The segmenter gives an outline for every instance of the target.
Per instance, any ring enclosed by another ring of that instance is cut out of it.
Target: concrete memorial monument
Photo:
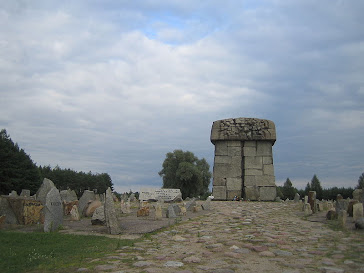
[[[276,194],[276,189],[274,172],[272,147],[276,140],[276,136],[275,125],[272,121],[254,118],[230,118],[213,122],[211,133],[211,141],[215,146],[215,153],[213,175],[213,195],[216,200],[233,200],[234,196],[243,197],[247,200],[254,200],[271,201],[275,200]]]
[[[155,201],[159,200],[163,200],[164,202],[179,201],[182,199],[182,195],[180,189],[162,189],[144,188],[140,190],[139,200],[142,201],[146,201],[151,200]]]
[[[44,228],[44,232],[48,232],[57,230],[63,223],[63,207],[61,197],[59,192],[57,188],[53,187],[48,193],[46,197],[45,207],[44,214],[45,212]]]

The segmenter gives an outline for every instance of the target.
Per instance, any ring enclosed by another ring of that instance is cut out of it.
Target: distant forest
[[[321,183],[318,178],[316,174],[315,174],[310,182],[308,182],[304,190],[299,190],[294,187],[290,179],[288,177],[283,186],[277,186],[277,196],[284,200],[288,198],[290,200],[294,199],[296,193],[300,194],[301,200],[306,194],[307,196],[309,191],[316,191],[316,198],[322,200],[322,199],[327,200],[336,200],[337,194],[341,194],[343,198],[353,198],[352,194],[354,190],[351,186],[347,188],[343,187],[322,188]],[[358,178],[358,184],[355,188],[364,188],[364,173]]]
[[[33,162],[31,158],[24,150],[19,148],[18,144],[13,142],[4,128],[0,132],[0,194],[8,194],[14,189],[19,195],[22,189],[27,189],[31,191],[31,194],[35,194],[45,177],[53,181],[56,187],[60,190],[70,189],[75,190],[78,196],[82,195],[83,191],[87,189],[92,190],[96,189],[98,193],[104,193],[109,186],[113,190],[113,184],[110,175],[106,173],[96,174],[91,173],[79,172],[69,169],[62,169],[58,166],[53,168],[50,166],[38,166]]]

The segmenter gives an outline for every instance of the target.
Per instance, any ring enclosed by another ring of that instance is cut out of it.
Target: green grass
[[[129,240],[113,239],[101,236],[93,236],[73,235],[57,233],[42,233],[40,232],[26,233],[10,231],[0,231],[0,272],[69,272],[81,267],[90,267],[89,260],[103,257],[108,254],[123,246],[133,246],[134,240]]]

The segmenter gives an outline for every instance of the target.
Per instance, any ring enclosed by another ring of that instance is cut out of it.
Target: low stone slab
[[[175,201],[182,198],[182,195],[180,189],[160,189],[144,188],[140,190],[139,200],[141,201],[156,200],[162,200],[165,202],[170,202]]]

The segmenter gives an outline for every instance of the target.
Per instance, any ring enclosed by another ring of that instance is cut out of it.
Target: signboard
[[[175,200],[177,198],[182,198],[182,195],[180,189],[155,189],[149,188],[147,189],[145,188],[140,190],[139,199],[140,201],[155,200],[162,200],[166,202]]]

